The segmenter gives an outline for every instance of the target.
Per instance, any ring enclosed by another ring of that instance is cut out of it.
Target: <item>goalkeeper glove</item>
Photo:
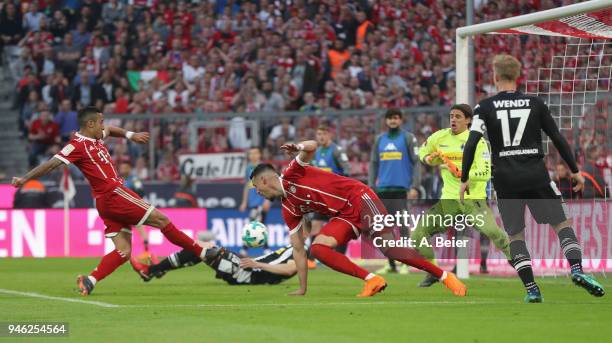
[[[442,164],[444,162],[440,159],[441,153],[437,151],[435,151],[425,157],[425,163],[429,165],[434,166]]]
[[[443,155],[440,156],[444,163],[447,167],[448,169],[455,177],[460,178],[461,178],[462,174],[462,171],[447,157]]]

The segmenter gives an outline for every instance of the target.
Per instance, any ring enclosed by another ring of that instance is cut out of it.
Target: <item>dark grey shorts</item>
[[[533,218],[540,224],[544,224],[556,225],[564,221],[568,218],[568,212],[567,207],[563,198],[555,183],[552,180],[548,186],[521,191],[496,189],[498,201],[498,206],[505,230],[510,235],[514,235],[523,231],[525,227],[525,207],[528,207]]]

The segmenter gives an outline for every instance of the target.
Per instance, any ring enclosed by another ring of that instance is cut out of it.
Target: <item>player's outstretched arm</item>
[[[240,268],[255,268],[263,270],[274,274],[288,276],[292,276],[296,274],[297,270],[295,263],[286,263],[273,265],[267,263],[259,262],[249,258],[243,258],[240,262]]]
[[[298,276],[300,283],[300,288],[297,290],[288,295],[305,295],[307,290],[307,274],[308,274],[306,250],[304,246],[304,240],[301,233],[298,231],[291,235],[290,236],[291,244],[293,248],[293,255]]]
[[[343,149],[343,148],[338,145],[336,145],[336,147],[332,153],[333,157],[340,167],[344,176],[350,176],[351,174],[351,165],[347,156]]]
[[[105,132],[105,137],[117,137],[122,138],[124,137],[136,143],[145,144],[149,141],[149,132],[133,132],[117,127],[110,126],[106,126],[104,130]]]
[[[37,179],[47,174],[64,163],[57,158],[52,158],[47,161],[31,170],[22,177],[12,177],[12,186],[19,188],[24,185],[28,181],[33,179]]]
[[[313,158],[317,148],[317,142],[313,140],[305,141],[296,144],[283,144],[280,148],[288,153],[294,153],[298,152],[299,153],[298,157],[300,162],[304,164],[310,164]]]
[[[469,184],[468,182],[470,170],[472,166],[478,142],[479,142],[483,135],[481,132],[472,130],[469,135],[463,151],[462,161],[461,184],[459,194],[459,200],[463,203],[465,193],[470,191],[468,189]]]
[[[421,166],[419,162],[420,158],[418,154],[418,143],[416,137],[411,133],[406,133],[405,137],[408,154],[410,160],[412,164],[412,179],[410,185],[409,196],[412,198],[416,198],[418,195],[418,190],[417,190],[421,183]]]
[[[437,166],[443,163],[443,161],[440,157],[440,153],[437,151],[438,147],[437,142],[437,136],[438,135],[434,134],[429,136],[423,144],[422,144],[418,150],[418,159],[422,162],[430,166]]]
[[[545,110],[540,113],[544,113],[541,118],[541,124],[542,130],[546,133],[553,143],[555,147],[572,172],[571,176],[577,184],[572,188],[576,192],[582,190],[584,183],[584,178],[580,172],[569,145],[567,141],[560,132],[547,106],[543,104]]]
[[[239,210],[242,212],[246,211],[247,207],[248,194],[249,190],[249,181],[246,181],[244,186],[242,194],[242,199],[240,207],[239,205]]]
[[[462,173],[461,182],[467,182],[469,178],[469,173],[471,168],[474,161],[475,154],[478,143],[484,134],[477,131],[470,131],[468,138],[464,147],[462,161]]]

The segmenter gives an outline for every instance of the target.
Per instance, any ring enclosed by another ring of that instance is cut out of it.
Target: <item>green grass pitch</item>
[[[229,286],[214,277],[212,270],[202,265],[171,272],[162,279],[143,283],[127,264],[98,285],[91,297],[81,297],[75,293],[75,275],[87,272],[97,264],[97,259],[7,259],[0,259],[0,322],[15,321],[50,321],[69,322],[69,338],[52,338],[53,341],[70,340],[85,342],[317,342],[446,342],[610,342],[612,331],[612,301],[610,295],[596,299],[573,285],[566,276],[538,279],[544,296],[544,304],[526,304],[522,302],[524,292],[518,278],[494,278],[474,276],[465,283],[469,286],[468,297],[456,298],[439,283],[427,290],[415,287],[423,273],[387,276],[389,286],[384,293],[369,299],[358,299],[353,296],[361,290],[362,281],[322,268],[312,271],[309,276],[310,286],[307,297],[292,297],[285,295],[297,287],[297,278],[276,286]],[[612,280],[596,275],[608,290],[612,289]],[[34,293],[51,298],[32,297]],[[0,337],[0,343],[12,339]],[[34,340],[19,338],[18,342]],[[47,341],[51,338],[37,338]]]

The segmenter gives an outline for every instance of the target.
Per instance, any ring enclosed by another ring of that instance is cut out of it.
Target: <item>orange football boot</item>
[[[315,269],[317,268],[317,264],[315,260],[311,259],[307,259],[307,263],[308,269]]]
[[[382,292],[387,286],[385,279],[381,276],[375,275],[374,277],[366,281],[362,290],[356,297],[369,297],[373,296],[378,293]]]
[[[446,278],[442,281],[445,286],[449,289],[451,290],[454,295],[462,297],[466,296],[467,292],[467,287],[451,272],[446,272],[447,274]]]

